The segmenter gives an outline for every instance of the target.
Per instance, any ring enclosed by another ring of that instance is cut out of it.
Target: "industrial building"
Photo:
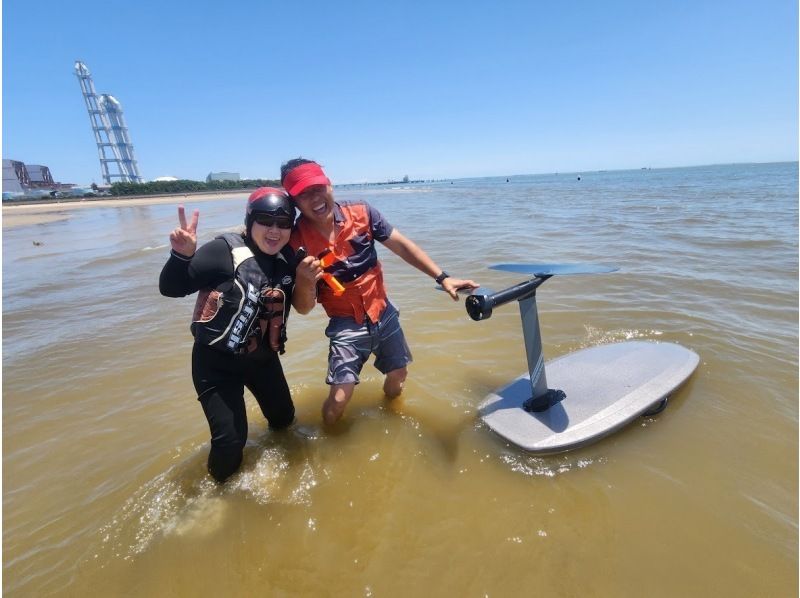
[[[57,182],[53,178],[48,166],[27,164],[21,161],[10,159],[3,159],[3,174],[2,193],[3,199],[13,199],[36,198],[51,196],[58,192],[65,194],[70,194],[78,192],[82,195],[87,190],[79,189],[72,184]]]
[[[239,173],[225,172],[210,172],[206,178],[206,182],[217,181],[240,181],[240,177]]]
[[[48,167],[41,165],[25,165],[30,179],[30,183],[32,187],[40,188],[51,187],[55,185],[55,183]]]
[[[3,178],[2,189],[3,193],[16,193],[14,194],[24,193],[30,188],[31,183],[29,174],[25,164],[20,161],[8,159],[2,159],[3,169]]]

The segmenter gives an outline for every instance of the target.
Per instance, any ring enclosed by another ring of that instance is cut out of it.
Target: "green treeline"
[[[156,181],[144,183],[114,182],[111,187],[110,192],[112,196],[142,195],[149,195],[196,192],[228,190],[239,190],[252,189],[265,186],[280,187],[280,181],[275,180],[256,179],[252,180],[228,181],[214,181],[206,182],[190,180],[164,181]]]

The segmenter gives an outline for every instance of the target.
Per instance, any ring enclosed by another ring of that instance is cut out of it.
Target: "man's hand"
[[[183,205],[178,205],[179,226],[170,233],[169,237],[172,250],[181,255],[187,257],[192,257],[196,251],[197,243],[197,238],[196,234],[199,217],[199,210],[194,210],[191,222],[187,224],[184,207]]]
[[[458,291],[464,289],[474,289],[479,288],[480,285],[471,280],[465,280],[448,277],[442,281],[442,288],[451,296],[454,301],[458,301]]]

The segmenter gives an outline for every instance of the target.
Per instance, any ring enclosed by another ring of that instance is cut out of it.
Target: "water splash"
[[[205,472],[206,444],[196,446],[191,456],[160,474],[140,487],[125,503],[118,513],[100,531],[100,551],[106,552],[108,557],[129,560],[146,551],[154,542],[166,537],[204,537],[223,529],[232,503],[229,499],[234,496],[251,500],[261,505],[274,504],[311,506],[312,492],[319,482],[311,463],[298,454],[296,447],[286,446],[282,439],[276,440],[267,435],[267,447],[257,446],[245,449],[245,460],[239,472],[222,485],[218,484]]]
[[[642,330],[636,329],[601,330],[601,329],[586,325],[584,327],[586,331],[586,338],[578,345],[581,349],[600,345],[638,339],[652,339],[663,335],[663,331],[651,329]]]
[[[311,492],[318,482],[313,468],[309,462],[295,463],[296,457],[292,449],[283,446],[272,446],[261,452],[254,465],[245,468],[226,485],[229,492],[239,492],[261,504],[311,505]]]
[[[591,466],[605,463],[605,458],[579,458],[573,455],[553,456],[536,456],[525,454],[509,452],[505,452],[499,456],[499,460],[508,466],[514,472],[532,477],[536,476],[551,477],[568,473],[577,469],[584,469]]]
[[[110,551],[112,556],[128,559],[145,551],[156,537],[175,533],[181,535],[188,533],[203,512],[209,509],[206,503],[220,496],[218,486],[207,477],[197,479],[189,469],[194,469],[188,461],[170,468],[144,485],[127,500],[118,515],[101,529],[102,544]],[[222,514],[215,514],[212,520],[222,522]],[[209,533],[213,527],[208,526]]]

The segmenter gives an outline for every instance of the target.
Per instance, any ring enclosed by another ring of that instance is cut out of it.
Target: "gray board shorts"
[[[326,381],[328,385],[354,383],[359,384],[359,375],[364,364],[373,352],[375,356],[374,366],[384,374],[407,366],[413,359],[399,321],[399,312],[389,300],[377,323],[372,323],[367,316],[360,325],[353,317],[332,317],[324,334],[330,339],[329,348],[329,365]]]

